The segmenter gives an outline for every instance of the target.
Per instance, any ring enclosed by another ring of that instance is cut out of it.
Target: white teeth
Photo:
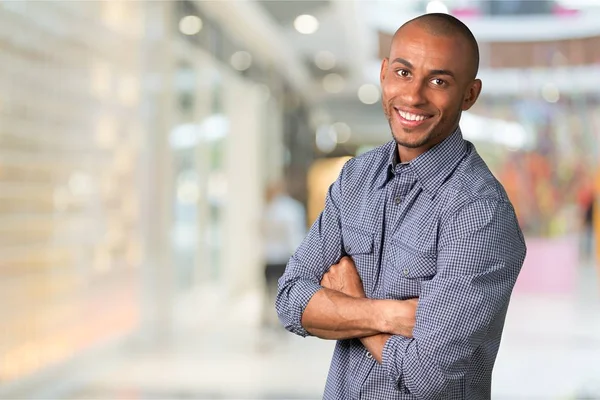
[[[414,114],[398,110],[398,113],[405,119],[412,121],[421,121],[427,118],[426,117],[426,116]]]

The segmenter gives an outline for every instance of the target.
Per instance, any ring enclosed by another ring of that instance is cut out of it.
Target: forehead
[[[390,62],[397,58],[401,58],[413,64],[415,68],[422,67],[433,69],[444,69],[459,72],[468,71],[471,63],[471,56],[470,51],[465,39],[459,35],[455,34],[447,35],[436,35],[429,33],[426,29],[414,24],[412,24],[404,27],[396,33],[393,39],[390,51]]]

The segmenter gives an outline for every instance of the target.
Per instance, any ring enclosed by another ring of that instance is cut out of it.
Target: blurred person
[[[595,253],[594,250],[595,237],[594,226],[595,200],[593,193],[589,198],[585,207],[583,215],[583,261],[588,262],[593,261]]]
[[[468,110],[478,98],[483,84],[477,77],[479,55],[477,42],[468,28],[456,18],[445,14],[427,14],[407,22],[394,34],[389,57],[383,60],[380,75],[383,108],[391,129],[393,140],[346,163],[337,180],[329,187],[325,208],[288,264],[279,286],[276,307],[281,321],[288,330],[299,335],[337,340],[324,393],[324,399],[490,399],[492,370],[498,350],[510,297],[526,253],[526,246],[512,206],[504,189],[491,173],[472,145],[463,139],[459,126],[462,111]]]
[[[577,204],[580,211],[580,233],[579,242],[580,260],[583,264],[592,261],[594,257],[594,208],[595,198],[593,182],[590,176],[585,172],[583,171],[580,185],[576,196]]]
[[[277,281],[283,274],[287,263],[296,248],[302,241],[306,233],[306,216],[303,205],[288,194],[285,189],[284,184],[279,180],[268,185],[266,192],[266,204],[263,223],[264,243],[266,297],[265,308],[263,312],[263,328],[278,328],[277,317],[272,307],[277,293]]]

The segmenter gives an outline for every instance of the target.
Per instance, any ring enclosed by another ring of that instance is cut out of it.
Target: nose
[[[405,83],[400,90],[400,94],[403,101],[406,106],[411,106],[415,107],[424,104],[426,100],[424,93],[424,87],[423,83],[419,80],[414,79]]]

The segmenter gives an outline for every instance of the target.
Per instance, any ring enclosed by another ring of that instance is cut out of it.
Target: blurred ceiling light
[[[443,2],[438,0],[434,0],[429,2],[426,7],[426,13],[444,13],[448,14],[449,13],[449,9],[448,8]]]
[[[340,75],[335,73],[330,73],[324,77],[322,82],[325,90],[330,93],[338,93],[343,90],[345,86],[345,82],[344,78]]]
[[[233,54],[230,59],[230,62],[234,69],[241,71],[245,71],[251,66],[252,62],[252,56],[248,52],[244,51],[238,51]]]
[[[359,88],[358,93],[358,97],[361,102],[365,104],[374,104],[378,102],[380,97],[380,93],[378,87],[372,84],[364,84]]]
[[[347,143],[351,136],[351,130],[349,126],[345,123],[343,122],[337,122],[332,125],[333,131],[334,133],[335,131],[335,139],[336,143]]]
[[[314,56],[314,61],[317,67],[322,70],[329,70],[335,67],[336,63],[336,59],[334,54],[328,51],[320,51]]]
[[[199,138],[199,126],[195,124],[187,123],[176,126],[170,133],[169,138],[170,144],[172,148],[178,149],[187,148],[191,148],[195,146],[198,142]]]
[[[555,84],[550,83],[548,83],[543,86],[541,90],[541,94],[545,101],[549,102],[550,103],[557,103],[560,98],[560,93],[558,89]]]
[[[199,130],[200,138],[208,142],[220,140],[228,135],[230,123],[229,120],[225,115],[221,114],[213,114],[205,119],[200,126],[200,132]]]
[[[319,150],[324,153],[329,153],[335,149],[336,145],[336,141],[334,140],[335,136],[335,132],[332,126],[328,125],[322,125],[317,128],[316,136],[315,141],[316,139],[316,145]]]
[[[201,19],[197,16],[193,15],[189,15],[184,17],[180,20],[179,25],[180,32],[186,35],[194,35],[200,32],[202,28],[203,24]]]
[[[123,2],[112,1],[110,2],[102,2],[101,17],[107,25],[114,28],[118,28],[123,25],[126,21],[126,16],[129,14],[126,9],[127,5]]]
[[[90,195],[93,191],[93,184],[91,176],[83,172],[77,171],[71,174],[68,181],[68,186],[71,193],[75,196],[86,196]]]
[[[305,14],[306,15],[301,15],[297,17],[294,21],[294,26],[296,30],[300,33],[305,34],[311,34],[317,31],[319,26],[319,22],[314,16]]]

